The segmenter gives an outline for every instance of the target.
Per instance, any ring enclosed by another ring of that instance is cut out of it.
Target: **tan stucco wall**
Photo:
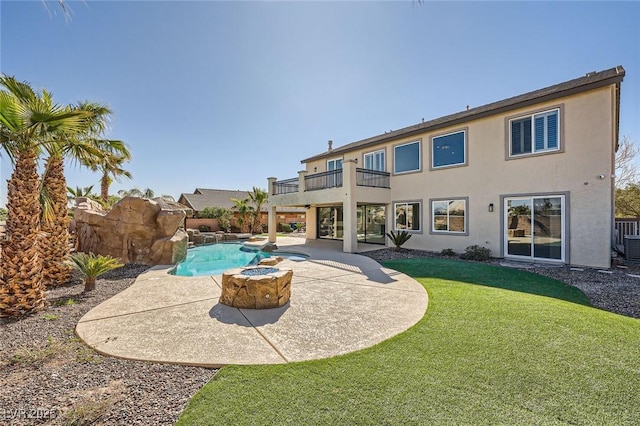
[[[415,140],[421,140],[421,172],[391,176],[391,190],[377,190],[377,201],[388,200],[387,217],[387,229],[393,229],[393,201],[422,201],[422,231],[411,238],[406,247],[439,251],[447,247],[461,253],[468,245],[477,244],[490,248],[494,256],[503,256],[503,212],[502,196],[556,193],[566,195],[565,205],[566,223],[565,241],[566,249],[565,260],[572,264],[599,267],[609,267],[612,221],[612,190],[614,131],[615,117],[613,85],[569,97],[489,117],[356,151],[343,155],[344,161],[358,158],[358,167],[364,166],[363,154],[385,148],[387,171],[393,171],[393,146]],[[557,107],[561,107],[561,152],[507,160],[508,148],[507,118]],[[431,210],[430,198],[468,198],[468,235],[439,235],[430,233]],[[467,130],[467,166],[430,170],[430,137],[464,128]],[[309,204],[341,202],[347,194],[336,189],[311,192],[302,196],[309,197]],[[305,167],[309,174],[326,171],[326,159],[309,162]],[[373,202],[360,192],[357,202]],[[494,203],[494,212],[487,211],[489,203]]]

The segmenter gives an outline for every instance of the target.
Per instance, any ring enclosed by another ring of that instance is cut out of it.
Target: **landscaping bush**
[[[465,253],[461,255],[461,259],[470,260],[480,261],[484,262],[489,260],[491,256],[491,249],[477,245],[467,246],[465,250]]]
[[[287,223],[279,223],[278,226],[278,231],[281,232],[288,233],[292,232],[292,226]]]
[[[455,256],[456,254],[453,249],[449,248],[448,248],[441,250],[441,254],[442,256],[451,257]]]
[[[211,227],[208,225],[200,225],[198,228],[200,232],[211,232]]]
[[[394,233],[394,231],[386,232],[386,236],[393,242],[396,247],[396,250],[400,250],[402,245],[408,241],[412,236],[411,234],[410,234],[406,231],[401,231],[397,233]]]

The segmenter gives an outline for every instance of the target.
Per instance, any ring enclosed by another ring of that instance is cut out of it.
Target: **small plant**
[[[78,402],[70,409],[64,413],[63,418],[64,424],[69,426],[84,425],[98,424],[104,417],[122,398],[119,394],[115,396],[110,396],[105,399],[95,400],[86,400]]]
[[[72,298],[68,298],[70,299],[62,300],[58,300],[51,302],[51,305],[56,307],[65,306],[71,306],[77,303],[77,301]]]
[[[32,364],[54,356],[65,350],[64,346],[58,341],[51,336],[47,336],[47,344],[43,347],[32,348],[24,347],[12,355],[9,359],[9,364]]]
[[[467,260],[481,261],[482,262],[489,260],[491,256],[491,249],[477,245],[467,246],[465,250],[465,253],[461,255],[461,258]]]
[[[443,256],[450,257],[454,257],[456,254],[453,249],[449,248],[448,248],[441,250],[441,255]]]
[[[400,231],[396,233],[393,232],[395,231],[390,231],[386,233],[386,236],[392,241],[396,248],[396,250],[400,250],[402,245],[408,241],[412,236],[411,234],[410,234],[406,231]]]
[[[85,284],[84,292],[95,290],[96,280],[100,275],[117,268],[124,266],[119,260],[109,256],[96,255],[92,253],[78,253],[71,256],[70,261],[70,265],[84,276],[85,280],[84,284]]]
[[[56,320],[60,317],[58,315],[49,313],[45,313],[47,314],[43,314],[43,319],[50,321]]]
[[[211,232],[211,227],[208,225],[200,225],[198,228],[200,232]]]
[[[286,223],[280,223],[278,224],[279,232],[289,233],[292,232],[292,228],[290,224]]]

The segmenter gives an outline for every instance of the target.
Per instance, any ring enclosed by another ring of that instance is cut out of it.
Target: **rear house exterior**
[[[334,148],[330,140],[327,151],[302,160],[305,166],[298,177],[282,180],[269,177],[269,240],[276,241],[276,210],[285,207],[306,207],[307,239],[342,239],[344,252],[357,252],[359,243],[387,244],[385,231],[408,231],[413,235],[404,247],[435,251],[450,248],[459,253],[474,244],[489,248],[494,256],[523,261],[561,263],[602,268],[610,268],[614,218],[614,187],[615,153],[618,148],[620,88],[626,71],[620,66],[538,90]]]

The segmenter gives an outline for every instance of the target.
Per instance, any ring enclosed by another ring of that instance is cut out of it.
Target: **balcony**
[[[272,195],[280,195],[285,194],[294,193],[299,191],[299,179],[297,178],[285,179],[287,180],[276,181],[273,186]]]
[[[339,188],[343,186],[343,169],[336,170],[312,174],[304,176],[304,186],[303,191],[315,191],[335,188]],[[356,168],[355,178],[356,186],[375,188],[390,188],[390,173],[367,169]],[[279,195],[300,192],[300,178],[290,179],[275,181],[272,188],[272,195]]]

